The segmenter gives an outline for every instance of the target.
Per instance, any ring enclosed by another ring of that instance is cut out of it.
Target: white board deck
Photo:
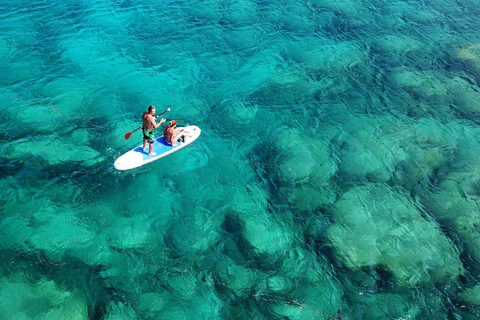
[[[126,170],[136,168],[159,159],[181,149],[196,140],[201,135],[201,129],[196,126],[188,126],[182,131],[193,136],[189,137],[185,137],[185,142],[176,142],[177,146],[172,146],[165,142],[163,136],[155,139],[154,143],[153,152],[158,153],[152,157],[148,155],[149,149],[149,145],[147,142],[147,147],[145,151],[143,150],[141,145],[136,148],[129,151],[118,158],[114,163],[114,167],[118,170]]]

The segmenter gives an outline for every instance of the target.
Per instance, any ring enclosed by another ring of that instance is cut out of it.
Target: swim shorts
[[[153,144],[155,139],[154,136],[154,131],[149,131],[143,128],[142,128],[144,139],[146,139],[148,143],[152,144],[152,142]]]

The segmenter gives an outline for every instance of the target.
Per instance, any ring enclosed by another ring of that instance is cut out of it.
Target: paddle
[[[128,140],[132,134],[133,133],[143,127],[141,125],[140,127],[131,132],[127,133],[124,137],[125,137],[125,140]],[[168,109],[161,113],[156,116],[155,119],[167,112],[171,110],[170,109],[169,107]]]

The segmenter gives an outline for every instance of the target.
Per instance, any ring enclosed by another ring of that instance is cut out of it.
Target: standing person
[[[182,137],[191,136],[190,134],[179,133],[186,127],[181,127],[175,128],[177,121],[175,120],[171,120],[164,130],[164,138],[167,143],[173,146],[177,146],[176,142]]]
[[[142,128],[143,134],[143,149],[145,152],[147,141],[149,144],[149,151],[148,155],[153,156],[157,154],[152,151],[155,138],[154,137],[154,133],[153,129],[157,129],[160,125],[166,121],[163,117],[157,125],[156,120],[157,117],[152,117],[156,114],[155,106],[152,105],[148,107],[148,111],[145,111],[142,116],[143,124]]]

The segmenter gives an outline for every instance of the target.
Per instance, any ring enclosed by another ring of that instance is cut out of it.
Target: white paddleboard
[[[147,147],[144,152],[142,144],[136,148],[129,151],[118,158],[114,163],[114,167],[118,170],[126,170],[136,168],[159,159],[181,149],[196,140],[201,135],[201,129],[196,126],[187,126],[182,132],[192,135],[190,137],[186,137],[184,142],[177,141],[177,146],[172,146],[165,142],[163,136],[155,139],[153,149],[156,155],[152,156],[148,155],[149,149],[149,145],[147,142]]]

